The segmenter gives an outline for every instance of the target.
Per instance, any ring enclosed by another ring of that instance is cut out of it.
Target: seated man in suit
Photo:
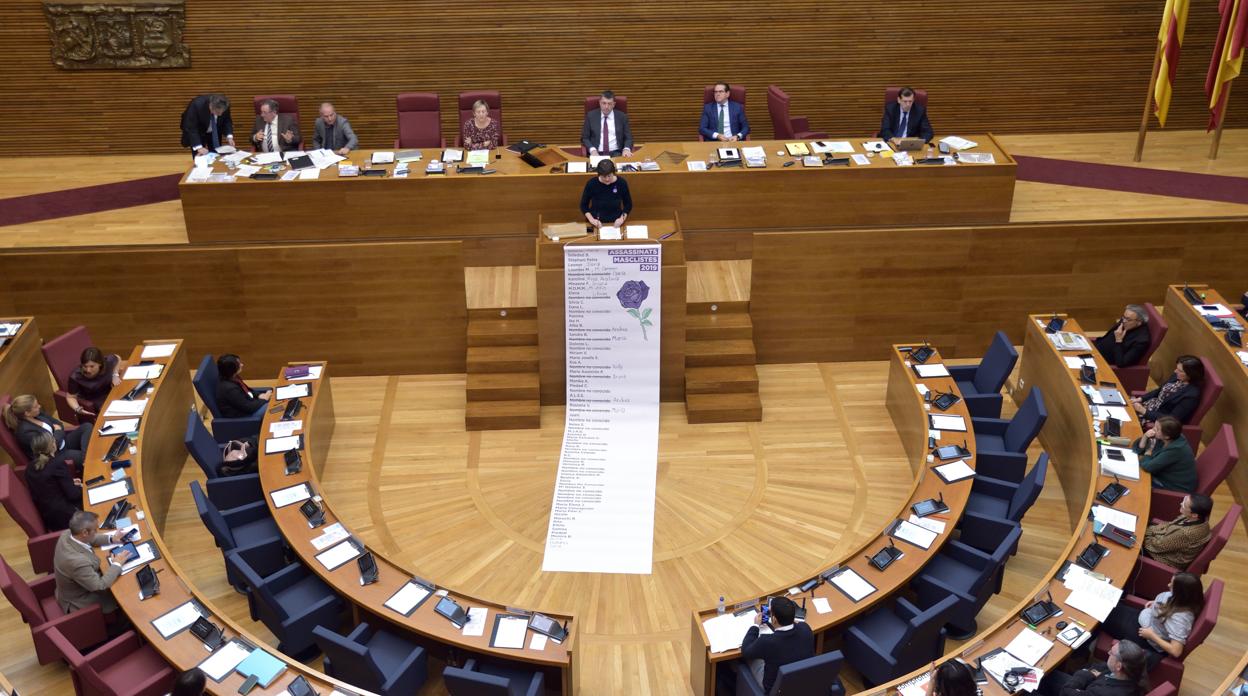
[[[610,89],[600,94],[599,111],[591,111],[585,115],[581,138],[582,146],[590,156],[601,155],[630,157],[633,143],[627,114],[615,110],[615,95]]]
[[[903,87],[899,92],[896,102],[885,107],[880,130],[880,137],[895,145],[900,138],[915,137],[921,138],[926,142],[930,142],[933,136],[933,131],[927,116],[925,107],[915,103],[915,92],[909,87]]]
[[[108,569],[102,571],[93,548],[111,543],[116,532],[102,535],[98,529],[99,518],[94,512],[80,510],[74,513],[70,520],[68,529],[63,532],[57,542],[54,553],[55,594],[57,603],[66,614],[88,606],[98,604],[107,617],[119,608],[110,589],[121,573],[122,566],[133,558],[133,554],[118,547],[110,553]]]
[[[351,150],[358,149],[358,139],[346,117],[337,114],[333,104],[325,101],[320,108],[320,115],[315,124],[314,149],[329,149],[343,156],[348,155]]]
[[[182,135],[181,144],[191,149],[194,155],[202,155],[215,150],[222,145],[234,145],[233,127],[228,98],[224,95],[215,93],[194,97],[182,114],[181,123]]]
[[[284,152],[290,150],[298,150],[301,144],[301,137],[299,127],[292,114],[279,114],[279,103],[273,99],[266,99],[261,103],[260,114],[255,117],[252,136],[252,140],[260,152]]]
[[[743,105],[730,99],[730,85],[726,82],[718,82],[713,89],[714,102],[704,105],[699,132],[707,140],[719,140],[733,142],[745,139],[751,130],[745,115]]]
[[[1148,316],[1143,306],[1130,303],[1126,308],[1117,323],[1103,335],[1095,340],[1094,344],[1103,357],[1114,367],[1128,367],[1138,364],[1150,345],[1151,339],[1147,328]]]
[[[748,662],[756,680],[762,685],[764,693],[770,694],[781,666],[815,656],[813,633],[807,623],[795,623],[797,605],[788,597],[775,597],[770,600],[771,621],[766,625],[767,632],[763,634],[763,628],[759,626],[751,627],[744,637],[741,648],[741,658]]]
[[[1207,521],[1213,509],[1213,499],[1201,494],[1193,493],[1182,498],[1178,517],[1172,521],[1152,524],[1147,527],[1142,547],[1144,555],[1183,571],[1199,555],[1211,538],[1211,530]]]

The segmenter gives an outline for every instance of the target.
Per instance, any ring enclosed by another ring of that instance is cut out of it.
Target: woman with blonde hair
[[[473,105],[473,116],[462,123],[461,136],[463,147],[468,150],[491,150],[500,146],[502,138],[501,127],[498,121],[490,117],[489,108],[484,100],[476,100]]]
[[[51,434],[41,431],[34,434],[32,438],[33,455],[25,473],[27,487],[46,527],[51,530],[65,529],[74,512],[82,509],[82,481],[71,474],[69,460],[76,458],[81,461],[82,453],[74,450],[57,450],[55,440]]]
[[[89,445],[91,427],[83,427],[68,431],[62,422],[42,411],[42,407],[35,396],[28,394],[16,396],[4,410],[2,416],[5,424],[15,436],[29,459],[34,459],[33,440],[36,434],[43,432],[49,434],[53,437],[57,451],[64,450],[75,450],[81,453],[86,451]]]

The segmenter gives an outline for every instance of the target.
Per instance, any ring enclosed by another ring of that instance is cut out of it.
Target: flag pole
[[[1141,161],[1145,141],[1156,82],[1158,78],[1163,47],[1163,43],[1158,40],[1151,75],[1140,125],[1134,157],[1135,162]]]
[[[1228,81],[1224,87],[1223,102],[1223,108],[1211,145],[1208,158],[1212,160],[1216,160],[1218,155],[1223,128],[1226,117],[1226,111],[1229,107],[1229,97],[1233,81]]]

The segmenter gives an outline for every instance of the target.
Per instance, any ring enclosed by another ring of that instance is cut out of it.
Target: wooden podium
[[[660,397],[662,401],[684,401],[684,392],[687,270],[684,249],[684,242],[678,219],[629,221],[648,227],[650,239],[601,241],[593,235],[555,241],[541,234],[542,223],[539,217],[539,232],[536,244],[536,281],[539,351],[540,400],[542,405],[557,405],[566,403],[566,370],[564,252],[564,245],[634,245],[660,243],[662,248],[662,289],[660,328]],[[666,239],[657,239],[670,234]]]

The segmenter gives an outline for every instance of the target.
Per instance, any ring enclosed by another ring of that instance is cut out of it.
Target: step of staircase
[[[475,347],[488,346],[511,346],[534,345],[538,344],[538,328],[537,319],[509,318],[479,319],[472,319],[468,322],[467,333],[467,345]]]
[[[686,341],[705,340],[736,339],[753,339],[752,322],[748,314],[737,312],[718,312],[707,314],[687,314],[686,319]]]
[[[467,373],[496,373],[537,372],[539,362],[537,345],[505,346],[468,346],[467,351]]]
[[[761,421],[762,411],[760,396],[756,393],[747,393],[686,394],[687,421],[691,424],[735,422],[754,422]]]
[[[521,400],[471,401],[467,403],[465,427],[468,431],[483,430],[534,429],[540,428],[540,401],[536,398]]]
[[[727,366],[687,367],[685,371],[685,394],[750,393],[758,393],[758,375],[755,365],[729,365]]]
[[[754,365],[756,361],[756,354],[754,344],[751,339],[724,339],[720,340],[692,340],[686,342],[686,350],[685,363],[686,368],[695,367],[728,366],[733,365]]]
[[[540,395],[539,375],[535,372],[510,372],[488,373],[468,373],[466,384],[466,397],[468,402],[487,401],[526,400],[538,399]]]

